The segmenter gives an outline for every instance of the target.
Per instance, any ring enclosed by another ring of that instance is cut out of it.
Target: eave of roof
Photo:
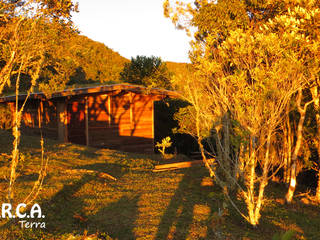
[[[50,99],[61,98],[71,96],[84,95],[98,93],[105,93],[119,90],[122,91],[135,92],[156,95],[166,96],[174,98],[178,98],[180,96],[177,92],[166,90],[155,88],[149,89],[145,87],[136,85],[116,84],[111,85],[103,85],[91,87],[80,88],[72,89],[68,89],[50,94],[50,96],[47,96],[42,92],[31,93],[29,97],[31,99],[42,99],[46,100]],[[14,95],[8,96],[0,97],[0,102],[7,102],[16,101],[16,96]],[[18,96],[18,100],[24,100],[27,96],[27,94],[21,94]]]

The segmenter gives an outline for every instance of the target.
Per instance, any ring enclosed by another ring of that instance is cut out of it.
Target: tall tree
[[[16,178],[16,171],[19,161],[20,128],[22,113],[28,97],[33,90],[40,75],[41,70],[46,64],[46,58],[58,43],[64,32],[68,32],[72,24],[70,20],[72,11],[76,10],[76,7],[71,0],[57,0],[53,1],[41,0],[23,0],[12,1],[8,0],[1,2],[0,7],[0,49],[1,55],[0,86],[0,94],[6,85],[10,85],[13,80],[15,84],[16,101],[13,128],[12,132],[14,137],[11,166],[10,171],[10,179],[8,191],[8,198],[11,202],[14,196],[13,191]],[[22,105],[18,104],[18,98],[21,80],[24,75],[28,75],[30,83],[26,99]],[[43,174],[38,175],[43,177]]]

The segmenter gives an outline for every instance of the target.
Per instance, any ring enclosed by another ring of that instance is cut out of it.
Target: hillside
[[[85,36],[81,35],[75,35],[73,40],[68,43],[66,55],[70,55],[77,66],[78,66],[74,75],[72,75],[69,84],[81,82],[97,82],[101,83],[110,82],[119,82],[119,74],[122,70],[125,63],[129,62],[129,60],[121,56],[120,54],[109,48],[102,43],[93,40]]]
[[[36,201],[40,206],[45,216],[46,229],[21,229],[20,224],[15,220],[0,219],[0,239],[12,240],[17,239],[23,240],[32,239],[89,239],[80,237],[80,235],[92,235],[97,237],[91,239],[158,239],[200,239],[272,239],[273,235],[291,229],[297,231],[297,239],[320,239],[319,227],[320,221],[319,206],[311,205],[303,197],[297,197],[291,207],[284,205],[282,199],[284,195],[283,187],[276,183],[268,185],[268,194],[265,206],[262,212],[263,217],[260,225],[255,229],[249,226],[227,203],[223,203],[223,195],[220,189],[214,185],[205,168],[199,167],[175,171],[155,173],[151,171],[154,165],[163,161],[156,155],[131,154],[105,149],[98,149],[46,140],[45,145],[45,156],[49,158],[49,166],[43,187]],[[15,202],[22,201],[31,189],[33,183],[36,179],[40,159],[39,138],[24,136],[22,140],[22,161],[19,167],[19,174],[15,198]],[[9,165],[9,157],[12,139],[9,133],[0,130],[0,202],[6,202],[6,194]],[[107,173],[117,178],[117,182],[100,176]]]
[[[44,68],[42,70],[38,82],[39,86],[35,89],[41,91],[50,92],[62,90],[68,88],[106,84],[120,83],[122,81],[119,78],[121,72],[125,64],[131,61],[123,57],[117,52],[111,49],[104,44],[93,40],[87,37],[74,32],[72,32],[66,40],[62,41],[62,45],[56,46],[56,50],[53,55],[48,55],[46,60],[49,64]],[[185,75],[188,71],[190,65],[186,63],[165,62],[167,68],[171,75]],[[20,88],[20,92],[25,92],[30,86],[30,77],[22,74]],[[6,87],[1,95],[7,95],[14,94],[14,85],[15,81],[13,77],[11,87]]]
[[[167,67],[169,71],[170,72],[176,75],[184,75],[190,70],[191,64],[185,63],[181,63],[166,61],[168,62],[165,62]]]
[[[122,70],[125,63],[129,62],[129,60],[123,57],[117,52],[109,48],[102,43],[93,40],[76,32],[69,32],[65,39],[61,41],[59,45],[55,45],[51,53],[46,55],[44,67],[41,70],[36,89],[42,91],[49,92],[62,90],[71,87],[87,85],[97,85],[109,83],[119,83],[119,75]],[[30,87],[30,76],[27,74],[22,74],[20,82],[20,92],[26,92]],[[7,86],[2,94],[6,95],[14,93],[16,76],[14,75],[11,81],[11,86]]]

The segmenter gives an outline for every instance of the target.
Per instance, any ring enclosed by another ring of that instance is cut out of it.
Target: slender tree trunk
[[[318,179],[316,193],[316,200],[319,201],[320,201],[320,168],[318,171]]]
[[[225,171],[229,174],[225,174],[226,181],[228,185],[228,187],[234,196],[236,187],[235,183],[235,179],[237,179],[237,171],[235,171],[236,166],[237,167],[235,162],[233,162],[231,156],[230,157],[231,152],[230,143],[230,136],[231,132],[230,125],[230,118],[229,113],[226,113],[223,117],[222,122],[223,120],[223,160]]]
[[[318,162],[319,160],[318,165],[318,179],[316,193],[316,198],[319,202],[320,200],[320,165],[319,167],[320,163],[320,115],[318,112],[316,115],[317,126],[318,132],[317,130],[318,138],[317,143],[318,147],[317,145],[318,159],[319,157]]]
[[[318,86],[314,86],[316,87],[311,88],[311,91],[315,110],[316,114],[316,118],[317,130],[317,144],[316,142],[317,148],[318,158],[320,158],[320,97],[318,89]],[[318,166],[318,179],[316,193],[316,200],[319,201],[320,201],[320,166]],[[319,163],[317,164],[320,164],[320,160]]]
[[[16,170],[18,165],[19,159],[19,154],[20,134],[21,116],[21,112],[19,109],[19,105],[18,100],[19,90],[20,78],[22,66],[22,62],[19,69],[19,71],[16,82],[16,100],[15,107],[14,122],[14,126],[12,130],[13,135],[14,139],[13,144],[12,158],[10,170],[10,179],[8,191],[8,199],[10,203],[11,203],[14,197],[13,191],[16,178]]]
[[[297,161],[299,152],[302,144],[303,136],[303,126],[305,118],[307,106],[312,103],[312,101],[305,103],[303,107],[301,106],[302,94],[302,89],[299,89],[296,102],[300,117],[296,134],[297,138],[294,150],[292,157],[292,163],[290,169],[290,183],[287,194],[286,195],[286,201],[287,203],[291,203],[296,187],[297,179],[296,181],[297,173]]]
[[[282,155],[283,163],[283,182],[286,182],[288,167],[288,131],[285,123],[284,122],[282,126],[283,136],[283,151]]]
[[[284,143],[285,141],[284,148],[285,146],[284,153],[284,176],[283,180],[285,183],[289,183],[290,181],[290,170],[292,155],[292,149],[293,135],[291,129],[289,113],[289,105],[287,106],[286,115],[286,121],[283,128],[284,128]]]
[[[263,167],[263,171],[259,189],[259,193],[256,204],[255,211],[255,220],[257,224],[260,218],[260,212],[264,195],[264,190],[268,183],[268,175],[270,168],[270,154],[271,136],[271,132],[269,132],[267,138],[266,150],[264,162]]]
[[[13,188],[16,178],[16,169],[18,164],[19,158],[19,148],[18,148],[20,141],[20,132],[18,124],[19,124],[19,113],[16,109],[15,118],[15,122],[14,127],[12,131],[13,131],[14,140],[13,145],[12,157],[10,170],[10,179],[8,191],[8,199],[11,204],[13,198],[14,198],[13,190],[14,186]]]
[[[20,128],[21,126],[22,114],[24,110],[25,105],[30,95],[32,88],[35,84],[35,80],[38,79],[40,70],[42,64],[40,63],[37,67],[36,71],[34,75],[32,75],[32,79],[31,82],[32,86],[29,90],[25,99],[21,107],[19,107],[19,88],[21,77],[21,72],[25,65],[23,59],[20,65],[16,81],[16,88],[15,92],[16,98],[15,108],[14,121],[14,126],[12,131],[14,139],[13,144],[12,158],[10,170],[10,180],[8,190],[8,198],[9,202],[12,202],[14,195],[14,186],[16,178],[16,171],[19,161],[19,147],[21,136]],[[44,56],[39,60],[42,62],[44,61]]]
[[[208,161],[205,154],[205,150],[202,144],[202,139],[200,135],[200,121],[198,112],[197,111],[196,118],[196,122],[197,138],[199,146],[203,161],[204,161],[205,165],[209,172],[210,176],[210,177],[214,177],[214,171],[212,167]]]
[[[246,200],[248,211],[250,225],[251,223],[254,227],[255,226],[259,223],[257,221],[256,223],[255,210],[255,190],[254,192],[255,180],[256,176],[255,169],[256,166],[255,161],[256,160],[255,151],[254,149],[251,149],[250,153],[249,166],[248,183],[247,190],[247,196]],[[250,137],[250,142],[252,138],[253,137]]]

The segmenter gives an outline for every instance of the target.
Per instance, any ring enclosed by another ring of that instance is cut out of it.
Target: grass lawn
[[[223,210],[223,196],[219,188],[213,184],[204,166],[174,171],[155,173],[151,171],[154,166],[162,161],[157,155],[142,155],[125,153],[111,150],[90,148],[72,144],[62,144],[49,140],[45,140],[45,153],[49,160],[49,166],[43,187],[36,201],[41,206],[45,219],[46,229],[31,229],[21,228],[17,220],[0,219],[0,239],[86,239],[82,237],[72,237],[79,235],[92,235],[97,236],[101,239],[117,239],[121,240],[140,239],[174,239],[178,240],[189,239],[271,239],[275,233],[282,233],[290,229],[296,230],[296,239],[320,239],[320,205],[309,204],[301,197],[295,198],[293,204],[289,206],[283,204],[282,200],[286,191],[285,187],[277,183],[271,183],[267,189],[267,198],[262,213],[261,223],[258,228],[254,229],[248,225],[230,206]],[[19,167],[19,176],[16,181],[15,202],[19,203],[27,196],[37,178],[40,160],[40,148],[39,137],[23,137],[21,145],[22,154],[22,161]],[[10,163],[8,158],[12,147],[12,138],[9,133],[0,130],[0,204],[7,202],[6,198]],[[117,178],[117,181],[101,178],[96,174],[80,170],[83,169],[107,173]]]

